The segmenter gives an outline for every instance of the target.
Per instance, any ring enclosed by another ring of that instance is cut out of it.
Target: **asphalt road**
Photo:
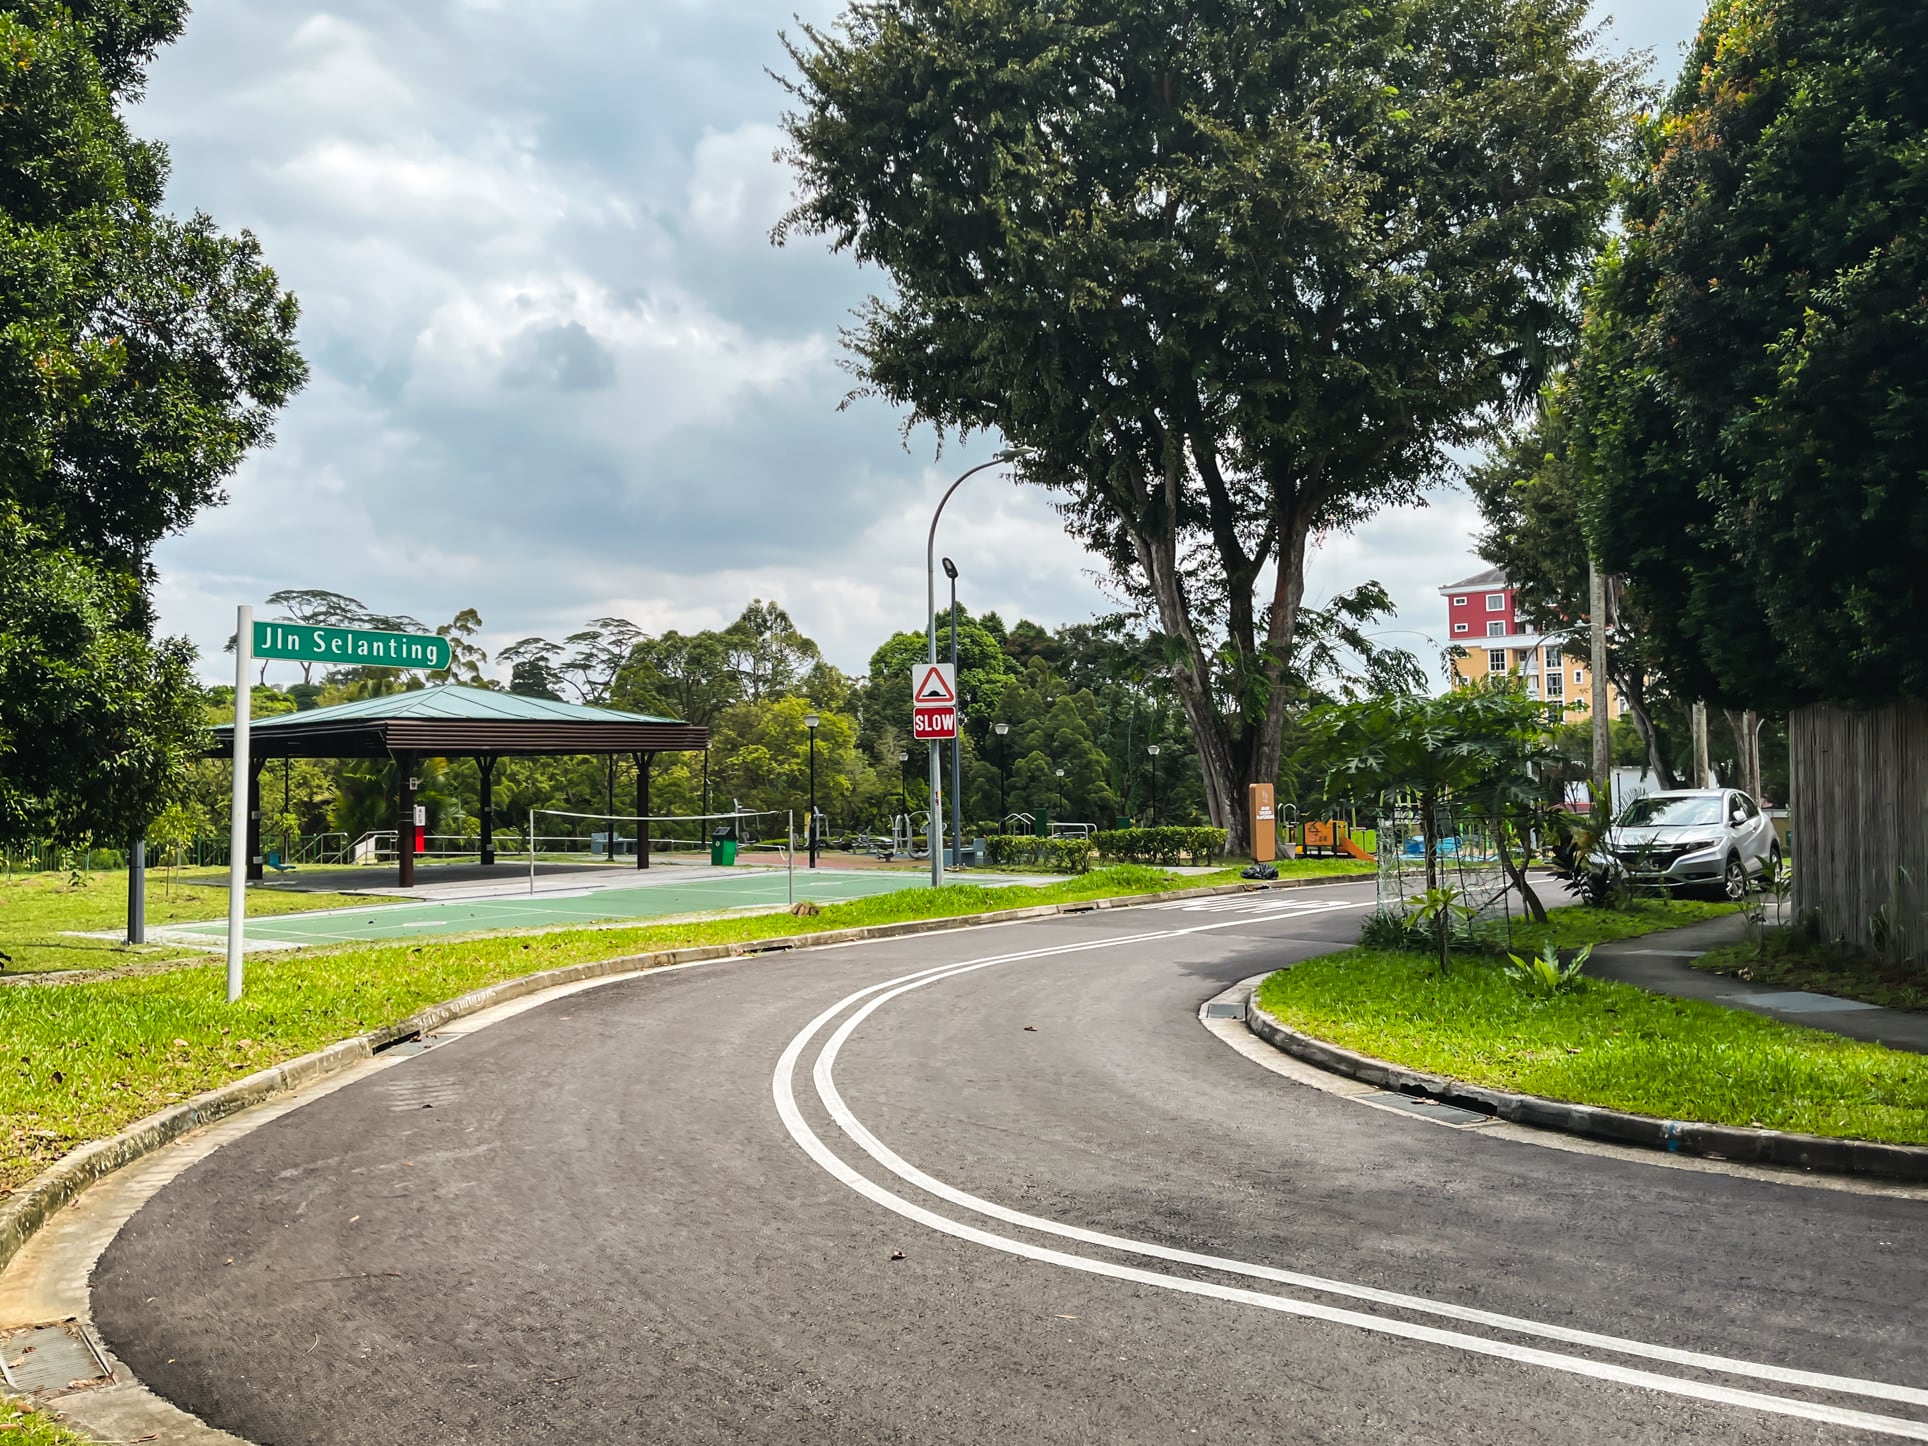
[[[1350,941],[1360,915],[1354,886],[1197,907],[1124,910],[648,975],[567,998],[446,1044],[285,1116],[199,1163],[145,1205],[100,1262],[95,1317],[113,1349],[156,1391],[258,1443],[411,1442],[1798,1442],[1928,1436],[1923,1204],[1566,1153],[1411,1120],[1283,1080],[1231,1050],[1197,1022],[1200,1003],[1233,981]],[[1030,955],[910,980],[917,970]]]

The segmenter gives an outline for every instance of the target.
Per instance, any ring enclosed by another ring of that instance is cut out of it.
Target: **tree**
[[[458,682],[471,686],[484,686],[484,680],[481,669],[489,661],[485,650],[470,640],[481,630],[483,624],[478,612],[471,607],[459,611],[452,620],[436,629],[436,634],[449,640],[451,656],[449,669],[429,672],[428,677],[432,683]]]
[[[1021,449],[1020,475],[1057,491],[1070,526],[1159,621],[1167,668],[1198,744],[1211,816],[1245,847],[1245,785],[1277,776],[1310,539],[1422,495],[1488,410],[1538,385],[1549,343],[1566,325],[1568,285],[1597,247],[1630,79],[1626,66],[1593,55],[1584,0],[1425,0],[1371,7],[1335,0],[1286,7],[1164,0],[1094,11],[1015,0],[891,0],[854,6],[831,32],[807,26],[790,46],[797,108],[785,121],[801,198],[776,235],[821,234],[890,278],[848,337],[863,384],[944,431],[996,430]]]
[[[673,630],[655,638],[645,638],[637,643],[616,682],[611,701],[617,707],[677,718],[700,726],[711,727],[723,710],[742,698],[736,677],[729,667],[727,649],[721,635],[711,630],[687,635]]]
[[[190,764],[206,746],[200,694],[191,677],[192,648],[180,638],[154,643],[125,623],[139,590],[137,581],[68,549],[51,546],[43,533],[0,510],[0,843],[122,841],[137,837],[185,780]]]
[[[822,659],[818,645],[801,634],[787,612],[776,603],[755,599],[721,635],[741,696],[753,703],[792,692],[808,669]]]
[[[1405,793],[1415,797],[1420,818],[1428,895],[1438,890],[1438,832],[1443,805],[1456,798],[1474,803],[1494,820],[1503,838],[1510,810],[1537,795],[1532,769],[1546,757],[1547,712],[1506,681],[1497,680],[1432,696],[1382,696],[1320,708],[1309,717],[1303,763],[1328,775],[1332,786],[1367,799]],[[1448,918],[1442,907],[1433,912],[1442,971],[1449,961]],[[1521,868],[1502,849],[1502,861],[1516,886],[1525,883]]]
[[[1576,448],[1566,379],[1550,386],[1542,404],[1524,424],[1497,439],[1484,460],[1468,471],[1467,480],[1485,523],[1477,545],[1480,555],[1500,569],[1517,591],[1521,615],[1542,633],[1557,638],[1572,656],[1591,661],[1589,615],[1591,611],[1589,545],[1583,516],[1587,485],[1584,460]],[[1654,641],[1662,629],[1641,603],[1639,591],[1618,578],[1608,578],[1607,675],[1624,700],[1645,745],[1647,763],[1664,789],[1678,786],[1655,717],[1655,689],[1667,689]]]
[[[1626,233],[1599,265],[1577,379],[1593,483],[1587,497],[1587,527],[1606,565],[1633,581],[1657,625],[1657,643],[1684,692],[1730,706],[1768,708],[1928,697],[1928,302],[1928,9],[1894,0],[1716,0],[1667,106],[1641,129],[1641,173],[1626,195]]]
[[[63,6],[31,0],[0,15],[0,152],[7,156],[0,194],[0,499],[56,541],[119,571],[143,576],[152,545],[222,499],[222,484],[247,452],[270,441],[272,417],[306,378],[294,341],[297,311],[248,233],[224,237],[205,214],[181,221],[159,211],[168,175],[166,151],[129,134],[118,106],[140,95],[145,64],[157,47],[178,35],[186,7],[160,0]],[[143,590],[130,596],[130,621],[145,628],[149,612]]]

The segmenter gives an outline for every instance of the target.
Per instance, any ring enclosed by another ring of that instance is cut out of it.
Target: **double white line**
[[[857,1193],[926,1228],[997,1251],[1076,1271],[1315,1320],[1657,1392],[1928,1442],[1928,1423],[1642,1369],[1608,1361],[1249,1288],[1202,1281],[1054,1249],[942,1215],[865,1177],[833,1152],[804,1119],[794,1095],[795,1068],[812,1041],[838,1016],[859,1005],[820,1048],[811,1072],[816,1093],[837,1128],[890,1175],[933,1198],[1023,1230],[1112,1251],[1486,1328],[1507,1334],[1787,1387],[1928,1407],[1928,1390],[1758,1363],[1564,1327],[1263,1265],[1186,1251],[1051,1221],[966,1193],[917,1169],[876,1138],[845,1104],[832,1075],[838,1053],[854,1032],[876,1009],[910,991],[998,965],[1178,938],[1246,922],[1238,919],[990,956],[909,973],[852,993],[816,1017],[786,1046],[773,1076],[773,1102],[792,1138],[821,1168]]]

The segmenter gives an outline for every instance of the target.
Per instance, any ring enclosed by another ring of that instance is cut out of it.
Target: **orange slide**
[[[1376,856],[1362,848],[1348,833],[1338,839],[1338,846],[1341,851],[1355,859],[1371,862],[1376,861]]]

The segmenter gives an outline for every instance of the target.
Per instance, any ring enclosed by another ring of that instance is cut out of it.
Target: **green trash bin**
[[[710,854],[710,861],[713,866],[732,866],[736,861],[738,846],[736,838],[726,835],[719,835],[713,839]]]

